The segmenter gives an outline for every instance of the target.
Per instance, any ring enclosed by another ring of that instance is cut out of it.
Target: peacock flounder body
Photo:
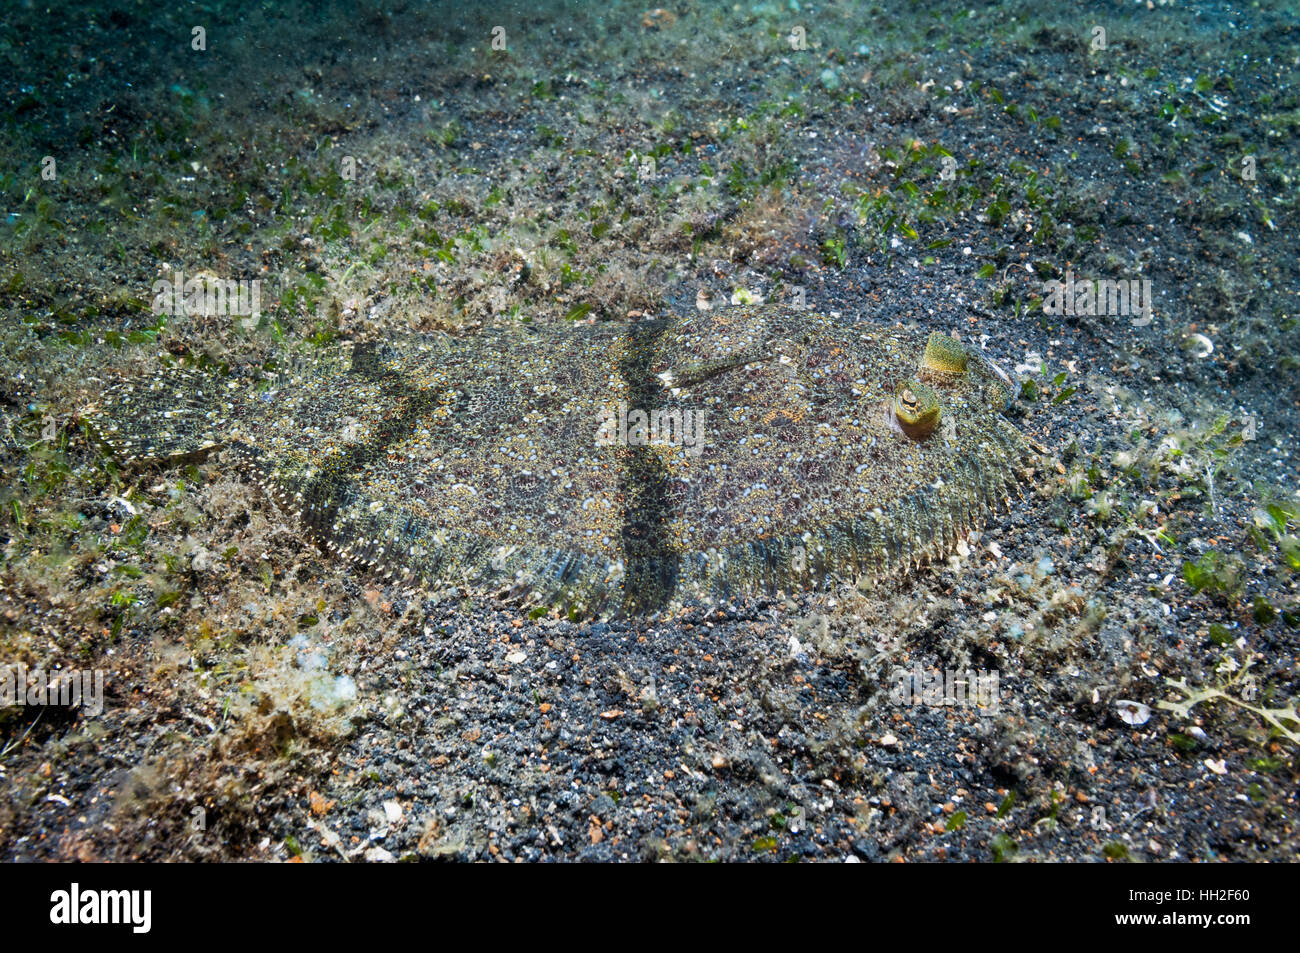
[[[124,458],[163,459],[222,445],[327,547],[409,585],[432,590],[457,587],[595,615],[654,612],[674,605],[710,604],[901,571],[948,551],[1017,488],[1017,471],[1033,457],[1028,442],[1003,415],[1013,392],[1010,379],[976,351],[940,334],[869,328],[851,320],[768,306],[614,326],[492,330],[472,336],[424,336],[330,347],[267,386],[250,387],[185,369],[111,386],[93,428]]]

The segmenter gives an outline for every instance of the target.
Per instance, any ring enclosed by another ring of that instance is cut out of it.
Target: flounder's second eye
[[[942,383],[949,383],[966,373],[970,355],[966,348],[960,341],[939,332],[932,332],[929,337],[921,361],[922,373]]]
[[[940,332],[931,332],[919,365],[919,372],[922,380],[945,388],[957,385],[972,375],[980,387],[986,406],[994,412],[1004,412],[1019,393],[1019,385],[995,363],[976,349],[969,349],[961,342]]]
[[[893,417],[902,431],[908,436],[914,439],[923,439],[931,434],[939,424],[941,413],[941,407],[936,393],[929,387],[917,381],[902,381],[896,390],[891,409]]]

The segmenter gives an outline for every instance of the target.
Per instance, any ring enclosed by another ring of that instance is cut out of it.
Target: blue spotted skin
[[[908,570],[949,550],[1017,490],[1017,472],[1033,459],[1028,443],[1004,415],[1013,382],[987,359],[948,338],[765,305],[621,326],[486,331],[474,336],[431,335],[326,348],[260,390],[183,369],[112,386],[91,424],[111,449],[126,459],[160,460],[221,446],[326,548],[407,586],[433,590],[453,588],[591,615],[646,614],[682,605],[733,601]],[[695,414],[699,440],[640,442],[607,423],[630,408],[673,421],[673,414]],[[924,395],[928,412],[923,426],[913,425],[900,394]]]

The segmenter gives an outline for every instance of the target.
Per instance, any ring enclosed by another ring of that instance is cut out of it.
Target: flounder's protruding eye
[[[903,381],[898,386],[892,404],[893,415],[899,426],[906,435],[914,439],[923,439],[931,434],[939,424],[941,413],[941,407],[937,396],[931,388],[916,381]]]
[[[1000,413],[1006,411],[1019,392],[1019,384],[978,349],[971,349],[956,339],[939,332],[931,332],[920,365],[920,377],[926,382],[944,386],[956,386],[963,380],[972,380],[980,386],[986,406],[991,410]]]
[[[931,332],[921,362],[921,372],[927,376],[932,376],[946,382],[958,377],[966,372],[969,358],[969,353],[964,345],[957,340],[939,332]]]

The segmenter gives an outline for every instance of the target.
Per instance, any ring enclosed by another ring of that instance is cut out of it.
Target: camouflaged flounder
[[[413,586],[434,590],[455,586],[589,614],[646,613],[681,604],[708,604],[902,571],[944,554],[1016,490],[1018,470],[1033,457],[1026,440],[1003,415],[1013,394],[1011,380],[984,357],[946,336],[866,327],[850,320],[760,306],[629,325],[486,331],[470,337],[432,336],[332,347],[267,387],[248,387],[185,369],[111,387],[92,425],[109,446],[124,458],[162,459],[221,445],[327,548]]]

